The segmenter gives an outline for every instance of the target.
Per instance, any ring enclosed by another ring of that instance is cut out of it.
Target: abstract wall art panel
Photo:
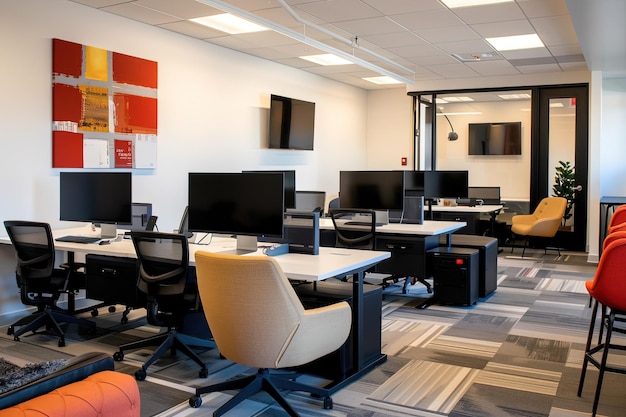
[[[52,47],[53,57],[52,80],[53,114],[52,127],[52,167],[57,168],[125,168],[156,169],[157,131],[157,99],[158,67],[156,62],[123,54],[92,46],[84,45],[53,38]]]

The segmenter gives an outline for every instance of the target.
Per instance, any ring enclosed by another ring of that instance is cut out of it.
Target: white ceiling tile
[[[313,1],[308,3],[300,4],[297,8],[328,22],[335,22],[359,19],[380,16],[379,12],[359,0],[326,0],[324,1]]]
[[[536,32],[534,27],[526,20],[514,20],[512,21],[495,22],[480,24],[475,24],[471,26],[479,35],[485,38],[531,34]]]
[[[188,19],[212,15],[222,12],[203,3],[194,0],[178,0],[174,1],[168,0],[136,0],[135,4],[175,16],[176,16],[182,19]]]
[[[383,14],[388,15],[402,14],[435,10],[446,8],[437,0],[421,0],[417,1],[413,0],[363,0],[363,2],[369,5]]]
[[[453,26],[451,27],[432,28],[424,29],[415,29],[414,32],[426,41],[433,43],[438,43],[458,41],[474,39],[480,39],[480,36],[468,26]]]
[[[540,17],[563,15],[569,15],[569,12],[565,0],[526,0],[518,2],[519,7],[523,10],[525,15],[530,19]]]
[[[382,17],[377,17],[338,22],[333,23],[335,26],[351,34],[358,36],[363,36],[379,34],[394,33],[402,31],[402,27],[386,17],[380,16]]]
[[[491,46],[485,41],[481,39],[476,40],[469,40],[465,41],[453,42],[437,43],[436,46],[441,50],[449,54],[472,54],[490,52],[495,52]]]
[[[512,75],[519,74],[519,71],[512,65],[509,62],[502,60],[498,61],[481,61],[469,63],[466,65],[483,76],[491,76]]]
[[[122,16],[152,25],[157,25],[181,20],[179,18],[165,13],[139,6],[133,2],[134,3],[126,3],[100,8],[104,11]]]
[[[464,24],[459,18],[447,9],[416,13],[410,13],[402,15],[397,15],[393,16],[392,19],[410,30],[415,30],[433,28],[437,28],[455,26],[463,26]]]
[[[533,19],[531,21],[541,39],[546,46],[555,45],[564,45],[578,43],[577,36],[570,18],[567,15],[557,16]]]
[[[444,78],[471,78],[478,77],[481,75],[467,66],[462,64],[447,64],[445,65],[434,65],[430,67],[430,70]]]
[[[468,24],[476,24],[494,22],[511,21],[525,18],[525,16],[519,7],[516,2],[509,2],[490,5],[456,8],[452,10],[458,17]]]

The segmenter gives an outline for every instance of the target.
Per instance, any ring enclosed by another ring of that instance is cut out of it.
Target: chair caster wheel
[[[324,398],[323,407],[323,408],[328,410],[333,408],[333,402],[332,398],[328,396]]]
[[[208,369],[204,368],[199,371],[199,377],[202,378],[207,378],[208,376]]]
[[[202,400],[200,396],[196,395],[193,396],[189,398],[189,403],[190,407],[194,408],[198,408],[201,406],[202,402]]]
[[[430,287],[428,287],[427,290],[427,292],[432,294],[433,293],[433,289]]]
[[[64,347],[66,345],[65,342],[64,338],[60,338],[58,341],[58,347]]]
[[[114,313],[116,311],[116,307],[114,306],[109,306],[108,309],[109,313]]]
[[[125,315],[123,318],[122,316],[121,323],[122,324],[126,324],[128,323],[128,319]]]
[[[16,341],[20,341],[20,338],[18,336],[14,336],[13,340]]]
[[[14,333],[14,328],[13,326],[9,326],[7,330],[7,335],[13,335]]]
[[[93,317],[97,317],[99,315],[99,311],[97,309],[93,309],[91,312],[91,316]]]
[[[135,372],[135,378],[137,381],[141,381],[145,380],[147,376],[147,372],[143,369],[141,369]]]
[[[124,358],[124,353],[120,351],[113,353],[113,359],[116,361],[122,361]]]

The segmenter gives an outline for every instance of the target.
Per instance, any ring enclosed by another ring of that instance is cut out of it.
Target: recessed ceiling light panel
[[[333,54],[320,54],[318,55],[300,56],[299,58],[315,63],[319,65],[328,66],[339,65],[343,65],[354,64],[350,61]]]
[[[545,46],[537,34],[527,34],[525,35],[521,35],[500,37],[486,38],[486,39],[496,50],[501,51],[519,50],[543,47]]]
[[[514,0],[441,0],[448,8],[456,8],[477,6],[490,5],[500,3],[511,2]]]
[[[381,85],[392,84],[402,84],[402,82],[395,79],[389,76],[380,76],[376,77],[371,77],[361,78],[366,81]]]
[[[228,13],[220,14],[190,19],[190,21],[230,34],[238,34],[258,32],[269,30],[268,28],[238,17]]]

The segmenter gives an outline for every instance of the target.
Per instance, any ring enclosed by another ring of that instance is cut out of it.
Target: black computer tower
[[[364,284],[363,295],[363,309],[362,344],[360,348],[362,355],[362,361],[361,365],[365,365],[380,356],[381,352],[382,287],[370,284]],[[344,345],[337,350],[304,366],[298,367],[298,370],[315,375],[334,380],[342,380],[356,369],[357,364],[353,363],[353,332],[352,329]],[[352,306],[353,285],[350,283],[331,280],[331,282],[304,283],[295,286],[296,292],[305,308],[315,308],[346,300]]]
[[[427,268],[434,281],[434,296],[437,303],[447,305],[470,306],[477,302],[479,290],[479,253],[478,249],[450,247],[438,247],[427,252]]]

